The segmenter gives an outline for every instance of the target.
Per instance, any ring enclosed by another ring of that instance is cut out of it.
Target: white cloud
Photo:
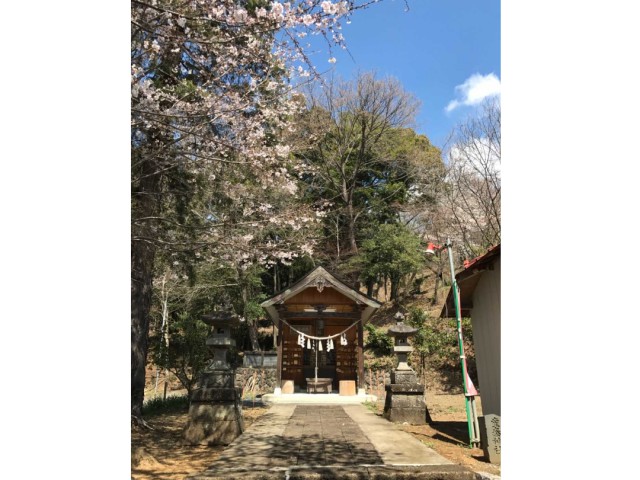
[[[470,173],[475,173],[485,177],[490,175],[499,179],[501,174],[500,145],[494,143],[485,136],[480,138],[475,138],[464,144],[454,144],[449,151],[448,164],[463,172]]]
[[[448,113],[461,106],[471,106],[480,104],[486,98],[496,96],[500,96],[501,88],[501,84],[500,79],[493,73],[484,76],[480,74],[473,74],[462,84],[455,87],[455,89],[458,93],[458,98],[450,101],[444,110]]]

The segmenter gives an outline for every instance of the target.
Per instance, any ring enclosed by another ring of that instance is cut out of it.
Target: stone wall
[[[239,367],[236,371],[235,387],[243,388],[243,396],[260,395],[266,393],[273,393],[276,386],[276,368],[260,367]],[[387,370],[369,369],[365,368],[365,388],[367,393],[375,395],[384,400],[385,394],[385,386],[391,383],[390,377],[391,369]]]
[[[239,367],[236,371],[235,386],[242,388],[244,397],[249,397],[266,393],[273,393],[276,386],[276,368],[271,368],[259,367],[255,368],[249,367]],[[390,384],[390,371],[380,370],[365,369],[365,388],[367,393],[376,395],[380,398],[384,398],[385,392],[385,385]]]
[[[243,358],[243,367],[248,367],[259,368],[263,367],[270,368],[277,368],[277,352],[270,352],[272,351],[264,352],[261,351],[257,352],[245,351]]]
[[[366,369],[364,371],[366,393],[376,395],[380,399],[385,399],[385,385],[390,385],[390,376],[391,370],[380,370]]]
[[[250,398],[267,393],[273,393],[276,386],[276,368],[264,368],[241,367],[236,369],[235,386],[242,389],[242,394],[244,398]]]

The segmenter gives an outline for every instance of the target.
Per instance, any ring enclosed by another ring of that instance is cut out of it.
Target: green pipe
[[[472,417],[470,409],[470,401],[468,397],[467,380],[466,358],[464,353],[461,320],[461,313],[459,301],[459,291],[456,279],[455,278],[455,272],[452,254],[451,243],[450,239],[448,239],[446,244],[449,258],[452,280],[452,287],[456,316],[459,351],[460,356],[463,382],[463,387],[465,398],[465,406],[467,419],[469,438],[469,447],[473,449],[474,439]]]

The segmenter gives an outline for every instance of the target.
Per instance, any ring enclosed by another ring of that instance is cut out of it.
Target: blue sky
[[[343,34],[353,59],[344,50],[334,49],[332,55],[338,60],[333,66],[342,77],[349,78],[358,70],[376,70],[380,76],[390,75],[399,78],[405,89],[416,95],[423,102],[415,130],[428,136],[432,143],[441,148],[454,125],[471,113],[473,107],[464,105],[465,92],[476,98],[499,92],[500,66],[500,0],[406,0],[384,0],[353,15],[351,24],[343,25]],[[312,57],[320,71],[332,66],[327,62],[326,45],[315,44],[325,52]],[[467,87],[455,89],[467,82]],[[471,75],[479,75],[469,82]],[[410,11],[405,11],[407,3]],[[453,109],[445,111],[447,106]]]

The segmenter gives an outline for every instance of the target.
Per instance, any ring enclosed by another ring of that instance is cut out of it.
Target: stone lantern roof
[[[409,336],[415,334],[418,330],[417,328],[411,327],[405,324],[401,320],[393,326],[388,329],[388,333],[394,336]]]
[[[209,314],[202,316],[203,322],[211,326],[222,325],[235,325],[239,323],[239,319],[238,315],[232,312],[222,311],[215,311]]]

